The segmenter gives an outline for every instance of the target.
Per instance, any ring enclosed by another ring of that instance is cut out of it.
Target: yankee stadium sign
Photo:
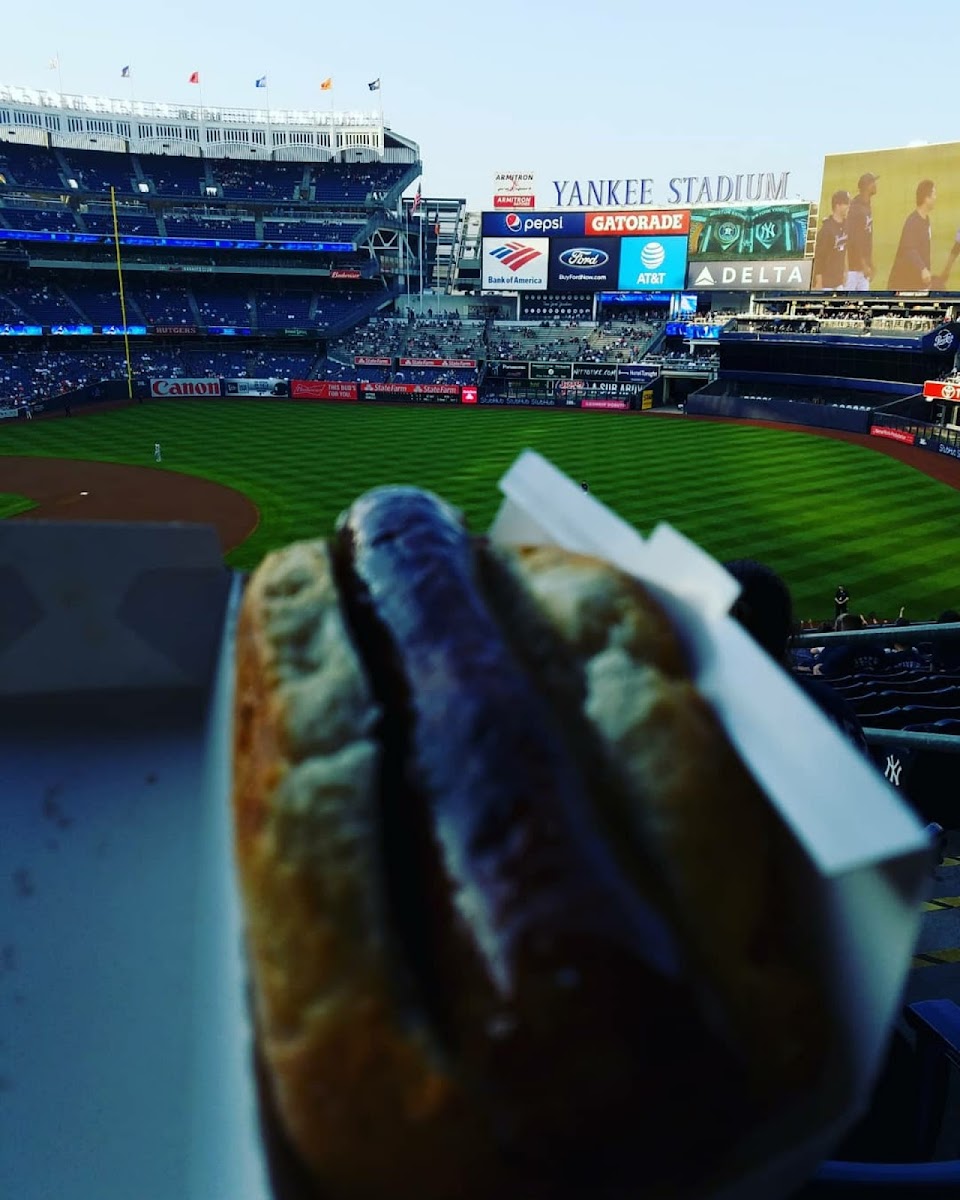
[[[782,201],[787,199],[790,171],[779,172],[763,172],[708,176],[680,176],[669,178],[664,196],[656,194],[654,178],[640,178],[552,180],[550,185],[549,204],[562,208],[626,207],[659,203],[692,205],[748,201]]]

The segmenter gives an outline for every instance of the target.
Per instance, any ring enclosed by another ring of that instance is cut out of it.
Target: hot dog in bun
[[[816,1086],[829,1039],[818,987],[790,933],[798,922],[777,884],[792,846],[689,677],[685,651],[662,607],[641,584],[606,564],[551,548],[508,550],[469,535],[458,513],[429,492],[381,487],[354,502],[331,540],[299,543],[268,556],[247,586],[238,630],[234,798],[235,836],[251,966],[257,1038],[274,1106],[287,1138],[328,1199],[409,1196],[424,1200],[482,1197],[694,1195],[717,1176],[739,1138]]]

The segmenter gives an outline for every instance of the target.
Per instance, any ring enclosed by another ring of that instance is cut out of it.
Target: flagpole
[[[60,52],[59,49],[56,53],[56,58],[58,78],[58,84],[60,96],[62,97],[64,93],[62,78],[62,72]]]
[[[269,78],[268,76],[264,86],[266,109],[267,136],[268,152],[269,158],[272,160],[273,149],[272,136],[271,111],[270,104]]]

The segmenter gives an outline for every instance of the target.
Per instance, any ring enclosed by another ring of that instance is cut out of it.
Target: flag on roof
[[[267,88],[267,76],[265,75],[255,80],[255,88]]]
[[[122,68],[121,73],[122,78],[130,78],[130,66],[128,65]]]
[[[51,57],[48,62],[48,69],[53,70],[59,69],[59,61],[58,57]]]
[[[191,73],[188,83],[195,84],[199,85],[200,81],[200,76],[199,71],[195,71]]]
[[[418,188],[412,204],[412,211],[414,212],[418,211],[422,201],[421,188],[418,183]]]
[[[333,86],[333,82],[332,77],[329,77],[320,83],[320,89],[324,91],[331,90]]]
[[[380,90],[381,86],[380,78],[375,79],[375,80],[368,83],[368,87],[370,91],[376,91]]]

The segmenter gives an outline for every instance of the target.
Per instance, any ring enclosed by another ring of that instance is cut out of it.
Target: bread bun
[[[552,549],[502,550],[455,534],[450,511],[398,489],[355,505],[337,542],[300,543],[268,556],[247,585],[238,631],[234,801],[237,855],[247,926],[258,1042],[280,1123],[327,1200],[407,1195],[429,1200],[628,1195],[642,1178],[653,1195],[691,1195],[718,1175],[730,1143],[820,1077],[828,1040],[819,994],[800,969],[776,897],[777,875],[789,850],[766,803],[690,681],[685,653],[665,612],[641,584],[604,563]],[[488,687],[488,674],[457,670],[473,654],[486,663],[492,634],[474,635],[486,619],[503,634],[494,676],[515,671],[520,699],[470,716],[473,694]],[[384,798],[402,773],[419,867],[399,884],[389,861],[397,846],[384,832]],[[539,749],[520,735],[488,740],[488,725],[526,722],[537,745],[559,736],[542,754],[559,781],[537,795]],[[430,555],[439,556],[471,603],[451,604]],[[493,891],[456,891],[458,854]],[[462,808],[444,809],[446,798],[479,773],[488,775]],[[498,808],[497,771],[517,790],[506,823]],[[567,774],[582,780],[588,805],[561,797]],[[407,885],[421,889],[420,906],[396,916]],[[412,913],[425,925],[424,943],[411,946]],[[453,715],[449,728],[438,724],[447,703]],[[495,961],[508,972],[499,990]]]

